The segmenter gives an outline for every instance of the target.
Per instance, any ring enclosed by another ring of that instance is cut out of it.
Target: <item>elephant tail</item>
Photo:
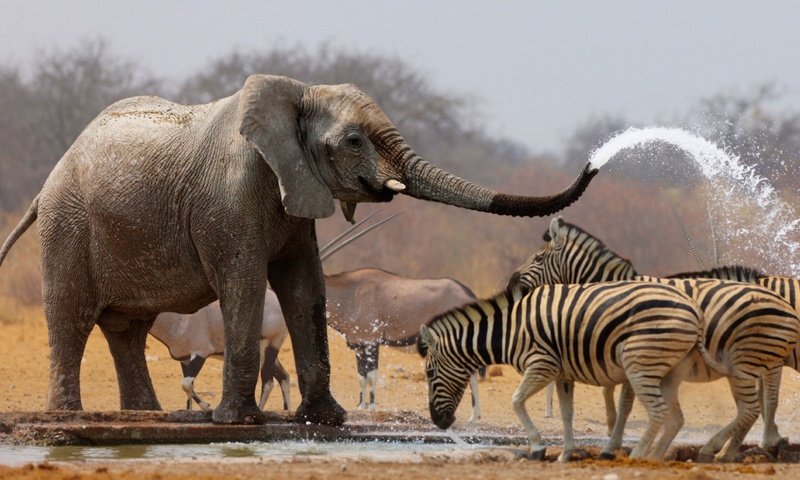
[[[0,265],[2,265],[4,259],[13,245],[32,224],[37,219],[38,213],[38,208],[39,196],[37,195],[34,199],[31,205],[21,220],[0,248]]]

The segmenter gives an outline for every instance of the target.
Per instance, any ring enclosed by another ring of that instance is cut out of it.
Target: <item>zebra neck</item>
[[[489,299],[465,306],[452,312],[438,322],[440,337],[444,345],[449,345],[451,353],[456,355],[464,362],[474,366],[508,363],[507,342],[508,323],[514,303],[522,297],[521,290],[516,289],[496,295]]]

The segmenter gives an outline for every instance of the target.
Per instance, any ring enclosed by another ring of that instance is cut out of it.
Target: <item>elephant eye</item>
[[[345,142],[347,146],[353,149],[359,149],[363,146],[363,141],[360,135],[356,133],[349,133],[345,138]]]

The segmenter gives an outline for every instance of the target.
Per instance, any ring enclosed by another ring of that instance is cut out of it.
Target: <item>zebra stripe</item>
[[[701,315],[696,305],[680,291],[667,285],[644,282],[616,282],[585,285],[563,285],[543,286],[523,295],[522,289],[511,289],[496,296],[452,311],[434,319],[421,329],[418,347],[426,362],[431,418],[440,428],[448,428],[455,419],[455,410],[465,390],[468,373],[483,365],[498,363],[510,364],[524,376],[514,396],[513,405],[517,414],[528,433],[532,455],[542,455],[544,451],[539,433],[525,410],[524,403],[532,395],[555,379],[598,385],[629,384],[645,406],[650,421],[648,429],[634,451],[635,457],[649,454],[661,457],[675,434],[665,434],[651,453],[650,448],[656,435],[668,417],[682,418],[675,394],[680,378],[668,378],[670,372],[685,361],[691,351],[705,356]],[[565,440],[562,461],[574,447],[571,431],[571,418],[564,417]],[[571,409],[571,388],[562,399],[562,413]]]

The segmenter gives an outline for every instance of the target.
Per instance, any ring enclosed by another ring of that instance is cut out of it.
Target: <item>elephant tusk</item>
[[[384,185],[391,190],[397,192],[401,192],[405,190],[406,189],[406,185],[394,179],[390,179],[386,181]]]

